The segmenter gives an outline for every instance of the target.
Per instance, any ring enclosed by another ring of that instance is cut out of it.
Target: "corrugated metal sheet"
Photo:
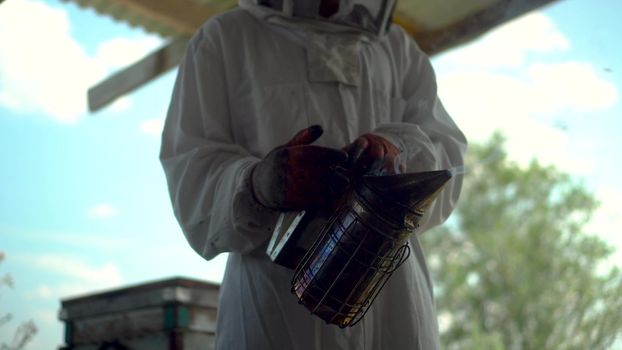
[[[438,30],[455,23],[467,17],[472,14],[483,10],[496,3],[500,2],[500,0],[404,0],[398,1],[397,10],[398,14],[411,20],[411,25],[414,27],[424,31]]]
[[[146,30],[146,31],[158,34],[164,37],[172,37],[181,35],[182,33],[174,28],[165,24],[160,21],[155,20],[143,14],[128,7],[125,2],[121,2],[105,0],[63,0],[61,1],[75,3],[84,8],[94,9],[98,13],[102,15],[109,16],[120,22],[124,22],[134,27],[140,27]]]
[[[408,26],[419,31],[427,31],[438,30],[459,21],[475,12],[480,11],[503,0],[438,0],[434,1],[424,0],[403,0],[398,2],[397,16],[402,18],[402,22],[406,21]],[[92,8],[102,15],[108,15],[119,21],[125,22],[133,26],[141,27],[150,32],[154,32],[166,37],[187,34],[160,21],[155,20],[128,5],[132,0],[121,1],[99,0],[61,0],[67,2],[73,2],[85,8]],[[238,0],[192,0],[198,4],[204,5],[217,10],[223,10],[236,6]],[[161,2],[167,0],[152,0]]]
[[[468,41],[513,18],[556,0],[398,0],[398,7],[393,20],[413,36],[424,51],[431,55]],[[238,0],[61,0],[75,3],[84,8],[91,8],[101,14],[160,35],[164,37],[173,38],[170,42],[176,42],[192,35],[209,17],[235,6]],[[158,75],[162,71],[153,71],[149,74],[144,74],[145,66],[141,60],[109,80],[124,81],[124,85],[107,81],[89,89],[89,107],[95,110]],[[126,75],[131,73],[140,77],[132,80]],[[130,87],[128,81],[139,82]]]

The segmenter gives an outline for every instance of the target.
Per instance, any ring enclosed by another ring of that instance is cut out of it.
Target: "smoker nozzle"
[[[420,218],[438,196],[444,187],[451,178],[453,174],[448,170],[435,171],[401,174],[386,176],[364,176],[358,191],[363,200],[371,206],[373,210],[392,218],[399,224],[403,224],[404,217],[407,217],[410,224],[416,225]]]

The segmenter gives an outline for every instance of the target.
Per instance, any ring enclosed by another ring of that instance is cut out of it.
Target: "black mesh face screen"
[[[283,0],[259,0],[259,5],[271,8],[275,10],[282,11],[283,7]]]
[[[386,33],[390,25],[392,16],[397,0],[251,0],[256,4],[263,7],[269,8],[286,16],[291,16],[305,19],[331,22],[350,27],[356,28],[362,31],[378,35]]]

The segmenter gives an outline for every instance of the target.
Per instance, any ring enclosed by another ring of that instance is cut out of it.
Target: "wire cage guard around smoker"
[[[431,171],[383,176],[363,176],[339,202],[337,210],[325,220],[320,215],[319,225],[312,224],[313,218],[305,224],[295,219],[285,234],[284,245],[280,243],[274,246],[287,248],[269,250],[272,260],[288,266],[294,261],[292,268],[297,265],[292,281],[292,293],[296,295],[300,304],[325,321],[343,328],[354,325],[361,320],[393,273],[410,256],[409,238],[418,226],[420,220],[452,175],[448,170]],[[297,237],[311,237],[313,244],[308,248],[300,249],[290,244],[290,240],[299,241]],[[283,230],[277,228],[276,233],[280,234]]]
[[[392,273],[408,258],[410,251],[408,244],[409,231],[403,227],[399,227],[373,212],[358,195],[353,195],[350,205],[344,206],[333,216],[296,270],[292,283],[292,291],[298,298],[300,303],[304,305],[313,313],[328,323],[335,324],[342,328],[355,325],[364,315]]]

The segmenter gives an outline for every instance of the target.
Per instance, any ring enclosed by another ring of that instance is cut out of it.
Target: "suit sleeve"
[[[270,235],[277,213],[262,206],[254,200],[249,184],[250,170],[259,159],[234,139],[231,125],[226,74],[227,68],[222,49],[222,31],[214,20],[206,24],[190,42],[180,65],[163,132],[160,158],[166,177],[174,213],[189,243],[196,252],[208,260],[223,252],[249,252],[261,245]]]
[[[407,172],[414,172],[449,169],[455,174],[421,220],[417,231],[419,235],[431,228],[444,222],[449,216],[457,203],[461,189],[463,178],[462,174],[464,153],[467,147],[467,139],[446,111],[437,95],[437,85],[434,71],[428,58],[407,35],[400,31],[399,47],[402,49],[396,63],[403,79],[399,85],[398,94],[392,104],[392,122],[379,126],[374,132],[386,137],[402,150],[402,158]]]

